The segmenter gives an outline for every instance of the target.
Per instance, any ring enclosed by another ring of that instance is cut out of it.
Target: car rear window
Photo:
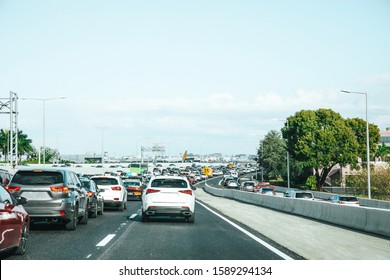
[[[142,183],[138,182],[132,181],[134,182],[124,182],[124,185],[127,186],[140,186],[141,184]]]
[[[183,180],[162,179],[155,179],[157,180],[153,180],[151,184],[151,187],[156,188],[187,188],[187,183]]]
[[[299,198],[313,198],[313,197],[312,193],[296,193],[296,196],[294,197]]]
[[[340,197],[340,201],[353,202],[357,201],[357,198],[355,197]]]
[[[63,183],[63,174],[59,172],[45,171],[18,171],[14,176],[12,183],[26,185],[47,185],[58,184]]]
[[[118,180],[114,178],[92,178],[92,179],[96,184],[97,185],[118,185]]]
[[[261,191],[264,192],[272,192],[275,191],[271,188],[261,188]]]

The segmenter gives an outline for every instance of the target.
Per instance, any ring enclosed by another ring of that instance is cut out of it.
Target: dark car
[[[30,223],[30,219],[28,214],[23,206],[28,201],[23,197],[17,196],[15,197],[11,194],[2,186],[0,186],[0,253],[9,252],[20,255],[22,255],[26,252]]]
[[[0,186],[4,186],[3,187],[7,186],[12,177],[12,174],[8,171],[4,169],[0,169]]]
[[[6,189],[16,196],[22,196],[28,199],[28,204],[24,207],[29,214],[32,223],[36,222],[57,223],[63,223],[68,230],[75,230],[78,223],[83,224],[87,224],[88,218],[88,195],[86,191],[83,187],[76,173],[64,168],[52,169],[29,169],[21,169],[16,172]]]
[[[128,179],[123,181],[123,183],[127,191],[127,198],[128,200],[132,199],[136,199],[141,200],[143,190],[141,181],[137,179]]]
[[[99,189],[93,180],[91,180],[88,178],[80,177],[80,180],[83,186],[87,192],[89,197],[88,204],[89,216],[96,219],[97,215],[103,215],[104,211],[104,200],[101,194],[104,190]]]

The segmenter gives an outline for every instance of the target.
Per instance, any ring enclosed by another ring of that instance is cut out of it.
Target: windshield
[[[296,193],[296,198],[313,198],[313,195],[310,193]]]
[[[47,185],[58,184],[63,183],[63,177],[62,173],[58,172],[40,171],[21,171],[16,173],[12,181],[12,182],[16,184],[29,185]]]
[[[96,184],[97,185],[118,185],[118,180],[114,178],[92,178],[92,179]]]
[[[157,180],[153,180],[151,184],[151,187],[156,188],[187,188],[187,183],[183,180],[165,179],[155,179]]]
[[[357,199],[356,197],[340,197],[340,201],[350,202],[354,202],[358,200]]]

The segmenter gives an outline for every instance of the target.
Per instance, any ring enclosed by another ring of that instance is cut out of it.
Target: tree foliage
[[[18,130],[18,158],[20,162],[21,157],[25,155],[30,155],[34,150],[33,146],[32,145],[32,140],[28,138],[27,134],[24,134],[22,130]],[[4,156],[6,161],[7,161],[9,150],[10,152],[10,140],[9,142],[10,131],[8,130],[0,129],[0,153]]]
[[[282,129],[283,136],[287,141],[287,148],[292,158],[302,163],[304,167],[312,167],[315,171],[317,190],[321,190],[330,171],[336,165],[345,166],[349,164],[356,166],[359,148],[358,142],[352,129],[341,116],[341,115],[329,109],[319,109],[317,110],[303,110],[288,118],[286,124]]]
[[[358,147],[358,156],[362,159],[362,163],[367,161],[367,146],[366,125],[366,121],[362,119],[358,118],[353,118],[351,119],[346,119],[346,124],[352,129],[354,133],[359,146]],[[374,124],[369,124],[369,139],[370,155],[370,159],[372,159],[376,152],[377,148],[377,144],[380,140],[380,129]]]
[[[373,199],[386,200],[390,201],[390,168],[381,168],[376,170],[371,170],[370,174],[371,182],[371,196]],[[347,187],[351,188],[356,195],[368,196],[367,168],[363,172],[357,175],[353,175],[347,176],[346,181]]]
[[[277,180],[281,178],[287,181],[287,156],[286,143],[282,136],[280,132],[273,130],[266,135],[264,139],[259,142],[259,147],[257,151],[258,156],[258,160],[259,166],[263,167],[265,171],[265,178],[269,179],[273,179]],[[290,158],[289,162],[290,174],[290,180],[293,182],[297,180],[303,169],[301,165],[294,160]]]

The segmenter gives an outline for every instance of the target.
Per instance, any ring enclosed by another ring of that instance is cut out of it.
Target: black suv
[[[7,190],[15,195],[25,197],[28,201],[25,207],[30,216],[32,222],[44,221],[51,223],[64,223],[67,230],[75,230],[78,223],[83,224],[87,224],[88,218],[88,196],[87,192],[83,187],[76,173],[66,169],[21,169],[16,172],[8,186]]]

